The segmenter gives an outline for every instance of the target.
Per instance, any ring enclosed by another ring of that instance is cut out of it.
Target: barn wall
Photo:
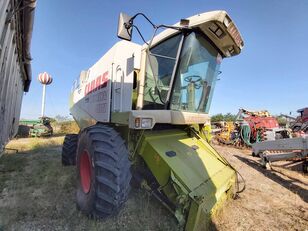
[[[7,142],[17,133],[23,93],[28,90],[31,79],[31,70],[29,52],[30,47],[29,46],[32,32],[33,20],[35,1],[31,0],[0,0],[0,153],[2,152]]]

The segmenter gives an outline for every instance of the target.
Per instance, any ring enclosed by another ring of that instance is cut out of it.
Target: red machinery
[[[296,117],[297,118],[288,115],[282,114],[280,115],[287,119],[287,123],[290,128],[294,134],[296,136],[300,136],[298,135],[308,133],[308,107],[297,110],[297,111],[300,115]]]
[[[246,110],[244,109],[240,109],[238,115],[237,113],[236,121],[240,122],[242,127],[249,125],[250,131],[250,140],[248,141],[257,142],[271,137],[265,137],[263,136],[268,136],[270,132],[274,133],[271,138],[276,138],[279,133],[285,129],[280,129],[279,126],[278,122],[276,118],[270,115],[271,114],[267,111],[259,111],[255,112]],[[275,133],[278,132],[278,134]]]
[[[291,127],[294,132],[303,131],[304,133],[308,133],[308,106],[307,108],[303,108],[296,111],[299,113],[301,113],[300,114],[291,125]]]
[[[240,109],[237,115],[233,124],[227,123],[225,125],[216,135],[216,139],[220,142],[226,144],[232,144],[236,146],[250,146],[254,143],[257,143],[266,140],[273,140],[285,138],[290,138],[290,132],[284,128],[280,128],[278,122],[276,118],[270,115],[268,111],[255,111],[257,112],[249,111],[244,109]]]

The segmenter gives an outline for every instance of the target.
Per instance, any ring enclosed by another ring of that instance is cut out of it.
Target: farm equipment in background
[[[48,117],[41,117],[37,120],[20,120],[19,122],[19,126],[18,130],[17,137],[41,137],[52,136],[53,132],[53,129],[50,122],[50,118]]]
[[[308,171],[308,116],[308,108],[304,108],[297,111],[300,115],[296,118],[286,115],[281,115],[292,121],[288,121],[287,126],[292,130],[292,134],[293,138],[278,140],[266,141],[258,143],[252,145],[252,155],[261,157],[261,165],[266,168],[273,162],[285,160],[299,160],[303,161],[303,170],[306,174]]]
[[[285,160],[290,160],[303,161],[303,172],[308,173],[308,134],[307,136],[302,137],[283,139],[270,141],[266,141],[258,143],[252,144],[252,155],[261,157],[261,165],[265,168],[271,167],[271,163],[273,162]]]
[[[234,122],[221,122],[220,130],[216,131],[215,137],[218,142],[225,144],[231,144],[238,147],[242,147],[246,146],[250,147],[254,143],[256,143],[267,140],[273,140],[287,138],[291,138],[290,130],[284,128],[280,128],[277,120],[275,117],[271,116],[269,112],[265,110],[263,111],[249,111],[244,109],[240,109],[236,117]],[[218,122],[214,124],[217,127]]]
[[[181,226],[188,230],[207,230],[211,217],[223,204],[226,199],[232,197],[238,190],[236,170],[207,142],[208,129],[206,125],[211,122],[208,114],[222,58],[238,55],[243,47],[243,41],[237,28],[225,11],[213,11],[188,18],[173,26],[155,25],[143,14],[139,13],[132,17],[122,13],[119,18],[118,37],[125,39],[115,44],[90,70],[82,71],[78,80],[74,82],[70,98],[70,112],[82,131],[77,134],[68,134],[65,138],[62,151],[62,165],[77,164],[77,207],[86,214],[94,217],[105,218],[112,215],[116,215],[127,199],[130,188],[130,182],[133,174],[133,182],[149,192],[173,213]],[[142,45],[130,42],[133,26],[144,40],[133,20],[138,16],[143,16],[153,27],[155,32],[151,40]],[[166,28],[161,34],[156,35],[158,28]]]
[[[308,133],[308,108],[303,108],[296,111],[300,114],[297,118],[294,117],[282,114],[280,115],[287,119],[288,127],[293,130],[291,131],[294,133]]]
[[[214,135],[214,137],[218,142],[226,144],[233,144],[237,143],[234,141],[236,140],[238,136],[237,132],[235,132],[235,126],[234,122],[230,121],[222,121],[218,122],[213,122],[212,125],[212,132]]]

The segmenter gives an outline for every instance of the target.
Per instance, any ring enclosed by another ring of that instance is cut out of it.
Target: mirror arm
[[[149,45],[144,38],[139,29],[137,26],[133,25],[133,28],[135,28],[143,41],[145,43],[148,45]]]
[[[168,28],[169,28],[177,30],[188,29],[187,27],[182,27],[167,25],[163,24],[159,25],[155,25],[145,14],[141,13],[138,13],[134,15],[130,20],[128,24],[126,23],[125,22],[125,27],[128,29],[133,26],[133,22],[136,17],[140,15],[144,17],[152,26],[154,29],[163,28],[161,27]]]
[[[152,26],[155,30],[156,26],[145,14],[141,13],[138,13],[136,14],[131,18],[129,22],[130,26],[134,25],[133,24],[133,21],[136,17],[140,15],[144,17]]]

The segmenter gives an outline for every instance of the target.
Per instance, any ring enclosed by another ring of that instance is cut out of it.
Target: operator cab
[[[198,124],[205,124],[209,122],[209,117],[208,115],[215,85],[219,72],[220,64],[223,58],[234,56],[240,53],[244,44],[240,34],[234,23],[225,11],[212,11],[187,18],[172,26],[164,25],[154,25],[143,13],[138,13],[132,17],[125,14],[121,13],[119,18],[118,35],[119,38],[131,41],[133,27],[138,32],[145,43],[141,48],[140,65],[134,69],[138,71],[137,81],[135,77],[134,83],[138,83],[136,88],[133,88],[132,110],[130,111],[128,121],[130,128],[139,129],[145,128],[152,129],[155,124],[170,124],[175,125]],[[143,16],[153,26],[154,34],[151,40],[146,42],[137,26],[134,23],[134,19],[138,16]],[[149,121],[148,126],[142,126],[142,119]],[[160,34],[156,35],[158,28],[166,28]]]
[[[168,28],[153,38],[142,47],[145,54],[145,70],[142,83],[143,91],[138,97],[137,108],[145,110],[165,110],[180,111],[194,113],[208,114],[222,58],[236,55],[240,53],[244,44],[240,34],[232,20],[225,11],[214,11],[206,13],[199,14],[183,20],[173,26],[159,25],[157,26],[151,23],[156,33],[157,29],[163,27]],[[130,41],[131,37],[134,18],[140,14],[131,17],[121,14],[119,22],[119,29],[118,36]]]
[[[192,112],[208,113],[212,96],[222,57],[218,51],[208,40],[202,32],[198,31],[188,31],[190,32],[179,33],[167,39],[151,48],[147,59],[144,98],[144,104],[143,109],[167,109]],[[174,79],[173,84],[170,83],[174,74]],[[170,94],[169,99],[167,94]]]

